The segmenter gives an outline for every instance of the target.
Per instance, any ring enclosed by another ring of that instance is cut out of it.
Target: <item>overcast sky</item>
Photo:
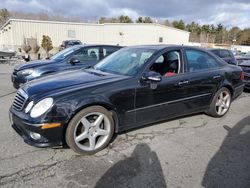
[[[97,20],[100,16],[113,17],[121,15],[128,15],[134,19],[135,19],[139,16],[149,16],[155,19],[166,19],[173,20],[182,19],[186,22],[196,21],[202,24],[216,24],[221,23],[229,27],[234,26],[238,26],[242,28],[250,27],[250,0],[172,0],[100,0],[36,0],[1,0],[0,7],[15,11],[32,12],[38,12],[59,13],[67,16],[68,17],[72,16],[76,17],[80,17],[85,20]]]

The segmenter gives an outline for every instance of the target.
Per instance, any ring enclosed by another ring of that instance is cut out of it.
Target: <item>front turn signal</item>
[[[41,127],[41,129],[47,129],[61,126],[61,123],[50,123],[48,124],[43,124]]]

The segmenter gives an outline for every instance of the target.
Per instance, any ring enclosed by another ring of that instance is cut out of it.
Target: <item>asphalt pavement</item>
[[[231,108],[227,115],[219,119],[210,117],[204,114],[200,114],[164,122],[125,133],[117,135],[113,142],[104,150],[92,156],[84,156],[78,155],[69,149],[64,149],[60,148],[54,149],[50,148],[42,149],[33,147],[25,144],[20,136],[11,128],[8,117],[8,111],[15,95],[15,89],[11,86],[10,77],[13,66],[0,64],[0,124],[1,128],[0,133],[0,187],[66,187],[70,188],[75,187],[96,187],[101,188],[124,187],[128,188],[151,187],[189,188],[204,187],[250,187],[250,93],[245,92],[236,100],[232,103]]]

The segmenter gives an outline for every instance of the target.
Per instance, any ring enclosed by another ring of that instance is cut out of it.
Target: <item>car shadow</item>
[[[167,187],[161,165],[156,153],[150,149],[148,145],[144,143],[137,145],[130,157],[126,158],[127,159],[122,160],[115,164],[109,169],[106,172],[99,180],[96,184],[96,188],[110,188],[114,187],[117,188],[124,187],[128,188],[133,187],[150,187],[165,188]]]
[[[248,89],[244,88],[244,92],[246,93],[250,93],[250,89]]]
[[[225,125],[224,124],[224,128],[228,131],[228,134],[224,140],[220,148],[210,161],[206,169],[205,174],[203,178],[202,185],[207,188],[218,187],[228,187],[226,188],[235,187],[250,187],[250,115],[240,121],[232,128]]]

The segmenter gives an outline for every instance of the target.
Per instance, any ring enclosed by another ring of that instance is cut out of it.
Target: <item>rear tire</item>
[[[66,142],[71,149],[80,154],[89,154],[87,155],[93,154],[105,148],[109,143],[112,138],[114,131],[114,122],[112,116],[110,112],[104,108],[100,106],[92,106],[84,109],[77,113],[70,122],[67,128],[65,138]]]
[[[213,99],[209,109],[207,112],[208,115],[218,118],[224,116],[228,111],[230,107],[231,103],[231,93],[227,88],[223,87],[219,90],[218,90]]]

